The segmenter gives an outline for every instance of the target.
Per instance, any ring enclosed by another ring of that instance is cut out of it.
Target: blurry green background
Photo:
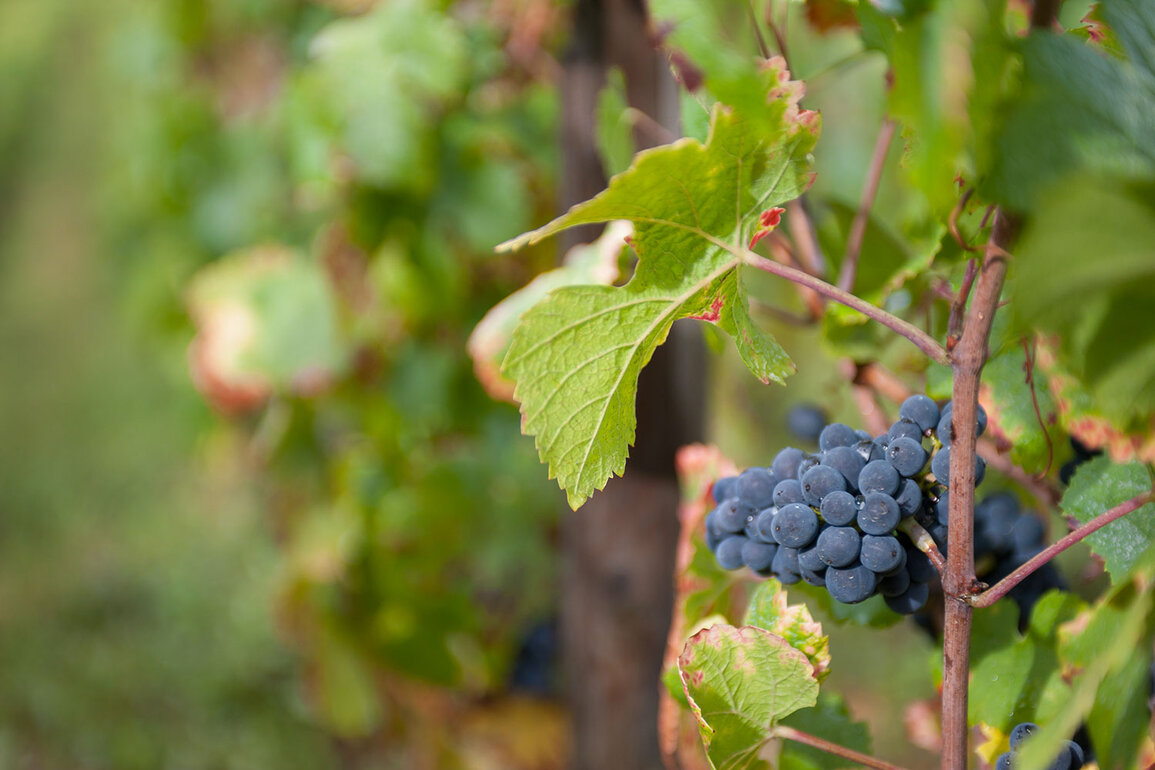
[[[466,338],[487,309],[555,261],[551,246],[513,258],[491,256],[491,246],[550,216],[556,182],[556,68],[568,9],[549,0],[470,5],[400,0],[351,18],[362,4],[264,0],[73,3],[68,0],[5,0],[0,9],[0,456],[0,768],[558,767],[565,756],[564,719],[552,697],[520,699],[512,683],[519,646],[556,611],[555,527],[561,498],[518,427],[516,409],[487,397],[465,352]],[[742,373],[730,352],[715,359],[715,440],[744,464],[761,464],[783,443],[782,414],[797,399],[849,404],[838,373],[807,367],[818,341],[780,329],[803,372],[787,391],[762,389]],[[882,62],[828,71],[855,43],[850,36],[797,54],[827,119],[819,177],[825,196],[855,189],[875,138],[854,128],[880,115]],[[897,660],[930,653],[922,637],[900,629],[839,632],[830,687],[848,693],[856,716],[870,719],[887,758],[903,760],[903,726],[871,691],[894,703],[894,670],[841,665],[866,643]],[[900,685],[914,697],[931,695],[929,668],[907,665]]]

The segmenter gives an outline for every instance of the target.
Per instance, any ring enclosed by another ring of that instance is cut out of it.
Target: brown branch
[[[754,31],[761,55],[765,59],[771,59],[771,53],[759,25],[753,0],[749,0],[746,7],[749,15],[750,25]]]
[[[858,209],[852,222],[848,236],[847,249],[840,271],[837,286],[844,291],[852,291],[856,280],[857,267],[872,206],[878,190],[886,159],[896,127],[895,121],[884,117],[871,157]]]
[[[981,593],[970,597],[968,601],[974,607],[988,607],[1000,599],[1022,581],[1056,556],[1096,531],[1149,503],[1155,501],[1155,491],[1149,491],[1120,504],[1097,516],[1048,546],[997,583]]]
[[[775,737],[794,741],[865,766],[879,770],[904,770],[902,767],[861,753],[819,737],[782,725],[777,725],[771,729],[771,735]]]
[[[799,262],[804,269],[811,274],[822,278],[826,271],[826,261],[818,245],[813,223],[801,198],[797,199],[786,204],[787,212],[787,223],[790,233],[791,239],[795,244]]]
[[[991,327],[1005,277],[1007,264],[1006,250],[1018,229],[1018,220],[1001,211],[996,211],[992,234],[975,281],[974,293],[958,343],[952,355],[954,377],[951,426],[950,502],[948,537],[952,547],[948,550],[946,572],[943,579],[945,609],[943,662],[942,767],[946,770],[961,770],[967,766],[967,712],[970,641],[973,609],[965,598],[972,593],[976,582],[973,549],[973,515],[975,488],[975,461],[979,385],[982,369],[987,359]]]
[[[952,348],[959,338],[961,334],[966,306],[977,272],[977,261],[971,258],[968,262],[964,277],[958,293],[952,303],[948,324],[948,347]]]
[[[741,250],[719,239],[709,238],[715,244],[740,257],[748,265],[807,287],[828,298],[853,309],[885,326],[908,340],[934,361],[946,365],[950,363],[945,349],[929,334],[916,326],[880,308],[803,271],[780,264],[747,250]]]
[[[958,220],[967,203],[974,192],[974,188],[968,188],[960,198],[951,212],[948,218],[948,229],[955,241],[964,251],[971,252],[978,252],[978,248],[970,244],[962,237],[958,227]]]
[[[1023,368],[1025,373],[1025,383],[1030,391],[1032,404],[1039,427],[1043,431],[1048,450],[1048,461],[1046,467],[1038,476],[1046,477],[1052,467],[1054,456],[1054,449],[1050,434],[1042,416],[1035,385],[1034,373],[1035,369],[1035,351],[1034,342],[1026,337],[1021,340],[1024,351],[1025,359]]]
[[[912,518],[906,518],[901,521],[899,526],[911,539],[915,546],[926,554],[941,577],[946,571],[946,561],[930,533]]]

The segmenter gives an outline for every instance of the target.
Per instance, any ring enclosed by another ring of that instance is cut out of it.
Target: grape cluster
[[[746,566],[763,576],[774,576],[787,585],[801,581],[826,588],[834,599],[847,604],[859,603],[879,592],[893,611],[911,615],[926,603],[934,570],[928,558],[897,528],[903,518],[923,514],[944,496],[949,483],[949,457],[951,437],[951,404],[941,409],[928,396],[914,395],[902,403],[898,419],[884,435],[874,437],[840,423],[827,424],[818,435],[819,452],[812,455],[790,446],[778,453],[769,467],[751,467],[735,477],[719,479],[713,488],[716,507],[706,518],[706,542],[724,569],[739,569]],[[976,481],[981,479],[986,465],[976,457]],[[986,418],[980,407],[978,418],[978,432],[985,430]]]
[[[1042,550],[1045,546],[1045,529],[1042,521],[1030,511],[1023,511],[1016,496],[1006,492],[997,492],[988,496],[974,508],[974,553],[977,576],[992,584],[1004,578]],[[1045,592],[1053,588],[1065,589],[1066,585],[1060,574],[1051,563],[1047,563],[1012,589],[1008,595],[1020,608],[1020,625],[1025,626],[1034,605]],[[946,536],[948,521],[949,493],[943,493],[935,504],[933,521],[919,520],[932,535],[940,549],[946,553],[948,546]]]
[[[1011,730],[1009,738],[1010,750],[999,756],[996,763],[996,770],[1011,770],[1015,765],[1015,756],[1019,748],[1030,735],[1039,729],[1035,723],[1019,723]],[[1048,770],[1077,770],[1083,767],[1085,760],[1085,756],[1082,747],[1074,741],[1067,741],[1065,746],[1058,755],[1048,766]]]

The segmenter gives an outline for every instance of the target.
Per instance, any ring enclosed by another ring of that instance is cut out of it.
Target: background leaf
[[[1152,488],[1152,480],[1148,467],[1140,463],[1116,464],[1106,457],[1098,457],[1079,466],[1061,502],[1062,511],[1084,523],[1107,510]],[[1122,581],[1136,565],[1155,539],[1155,503],[1150,503],[1091,534],[1085,541],[1095,554],[1103,558],[1105,567],[1114,582]]]
[[[768,730],[784,716],[817,703],[818,685],[811,673],[811,665],[804,655],[779,637],[759,628],[716,625],[697,633],[688,641],[678,663],[682,681],[700,730],[712,767],[722,769],[765,768],[770,766],[757,755],[769,739]]]

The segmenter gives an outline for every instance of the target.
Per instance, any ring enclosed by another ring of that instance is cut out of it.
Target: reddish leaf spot
[[[775,227],[780,223],[782,214],[785,213],[785,209],[780,207],[774,207],[760,214],[760,222],[763,227]]]
[[[705,313],[687,316],[689,318],[711,322],[717,322],[720,318],[720,312],[724,303],[724,297],[718,296],[712,301],[710,310]]]

